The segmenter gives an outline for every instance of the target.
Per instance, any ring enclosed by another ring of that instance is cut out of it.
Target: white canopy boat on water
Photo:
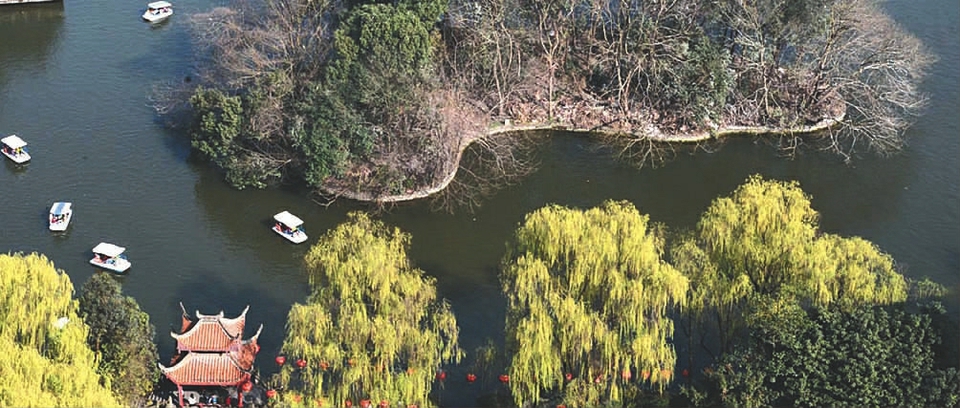
[[[308,238],[302,228],[303,221],[287,211],[284,211],[275,215],[274,218],[277,222],[272,229],[283,237],[292,242],[298,244],[303,242]]]
[[[132,265],[123,254],[126,248],[107,243],[102,242],[93,248],[94,258],[90,260],[90,264],[119,273],[125,272]]]
[[[69,225],[72,215],[72,204],[69,202],[55,202],[51,208],[49,218],[49,229],[52,231],[65,231]]]
[[[31,157],[27,151],[26,148],[27,143],[17,136],[15,135],[10,135],[0,140],[0,150],[4,155],[17,164],[23,164],[29,161]]]
[[[173,15],[172,4],[166,1],[156,1],[147,4],[148,8],[142,16],[143,19],[151,23],[157,23]]]

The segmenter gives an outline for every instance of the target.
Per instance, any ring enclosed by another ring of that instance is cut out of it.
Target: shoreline
[[[508,123],[489,129],[485,133],[465,136],[460,142],[454,158],[452,168],[438,183],[407,193],[386,195],[374,198],[371,193],[345,190],[338,191],[322,188],[321,192],[335,197],[370,203],[397,203],[427,198],[444,190],[454,179],[458,172],[464,151],[474,143],[485,138],[515,132],[546,131],[558,131],[588,135],[624,135],[624,133],[601,128],[597,129],[578,128],[561,124],[545,124],[513,125]],[[697,132],[682,134],[664,134],[656,126],[648,125],[646,133],[625,133],[655,142],[686,144],[741,135],[747,136],[768,135],[807,134],[829,129],[842,121],[845,115],[842,113],[835,117],[822,119],[814,124],[789,129],[766,126],[726,126]]]

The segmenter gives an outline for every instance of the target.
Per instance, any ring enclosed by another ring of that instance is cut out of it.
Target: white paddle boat
[[[284,211],[275,215],[274,219],[276,222],[272,229],[277,233],[293,243],[298,244],[303,242],[308,238],[302,228],[303,221],[287,211]]]
[[[27,151],[26,148],[27,143],[17,136],[15,135],[10,135],[0,140],[0,152],[15,163],[18,164],[23,164],[31,160],[31,157]]]
[[[118,273],[122,273],[129,269],[131,264],[123,254],[126,248],[108,243],[102,242],[93,248],[94,258],[90,260],[90,263],[98,267],[110,270]]]
[[[65,231],[69,225],[73,214],[72,205],[70,202],[55,202],[51,208],[49,216],[49,229],[52,231]]]

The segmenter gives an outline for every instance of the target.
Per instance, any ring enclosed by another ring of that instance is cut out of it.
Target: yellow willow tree
[[[765,180],[759,176],[752,176],[729,197],[717,198],[701,217],[695,232],[682,238],[672,248],[672,261],[691,281],[690,310],[702,317],[704,312],[713,312],[720,331],[721,351],[727,351],[732,337],[743,322],[744,314],[772,298],[785,298],[806,305],[827,305],[835,302],[840,305],[885,304],[904,301],[907,295],[907,284],[903,276],[896,272],[893,259],[870,242],[857,237],[847,238],[820,232],[818,226],[819,215],[811,206],[810,198],[802,191],[797,183]]]
[[[672,380],[676,354],[670,342],[674,332],[673,322],[666,315],[669,307],[683,305],[688,287],[688,279],[662,259],[663,245],[662,231],[649,225],[649,219],[628,202],[608,202],[599,207],[584,211],[549,205],[530,214],[518,230],[505,259],[501,281],[508,303],[506,327],[507,353],[511,356],[509,385],[517,406],[540,403],[545,399],[575,406],[593,406],[610,401],[621,401],[625,385],[643,380],[661,389]]]
[[[72,297],[74,288],[68,276],[56,267],[43,255],[0,254],[0,407],[97,407],[120,406],[108,387],[101,384],[101,376],[96,373],[97,359],[94,352],[87,346],[88,327],[77,315],[77,303]]]
[[[395,228],[389,228],[361,213],[352,213],[347,222],[326,233],[305,257],[312,290],[306,304],[295,304],[289,312],[286,337],[281,351],[292,360],[304,360],[305,367],[299,368],[296,363],[285,365],[280,374],[281,384],[293,391],[282,396],[287,403],[330,406],[344,406],[348,400],[356,406],[363,400],[371,400],[374,406],[385,400],[391,406],[431,406],[428,396],[437,371],[443,364],[459,362],[462,356],[458,343],[459,328],[448,303],[437,298],[435,280],[412,266],[406,255],[410,237]]]

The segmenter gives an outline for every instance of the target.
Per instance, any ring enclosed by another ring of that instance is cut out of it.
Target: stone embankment
[[[358,201],[382,203],[396,203],[426,198],[442,191],[450,184],[456,175],[464,151],[473,143],[483,138],[516,132],[539,131],[558,131],[587,134],[607,134],[622,133],[601,129],[585,129],[556,124],[513,125],[509,122],[493,128],[482,134],[466,135],[461,140],[449,171],[436,184],[413,191],[397,194],[375,196],[373,193],[360,191],[326,191],[327,194]],[[673,143],[694,143],[740,135],[764,135],[809,134],[828,129],[840,122],[845,115],[841,114],[835,117],[823,119],[816,123],[796,128],[780,128],[764,126],[726,126],[704,131],[679,134],[669,134],[661,132],[656,126],[651,125],[643,129],[643,133],[634,135],[656,142]]]

